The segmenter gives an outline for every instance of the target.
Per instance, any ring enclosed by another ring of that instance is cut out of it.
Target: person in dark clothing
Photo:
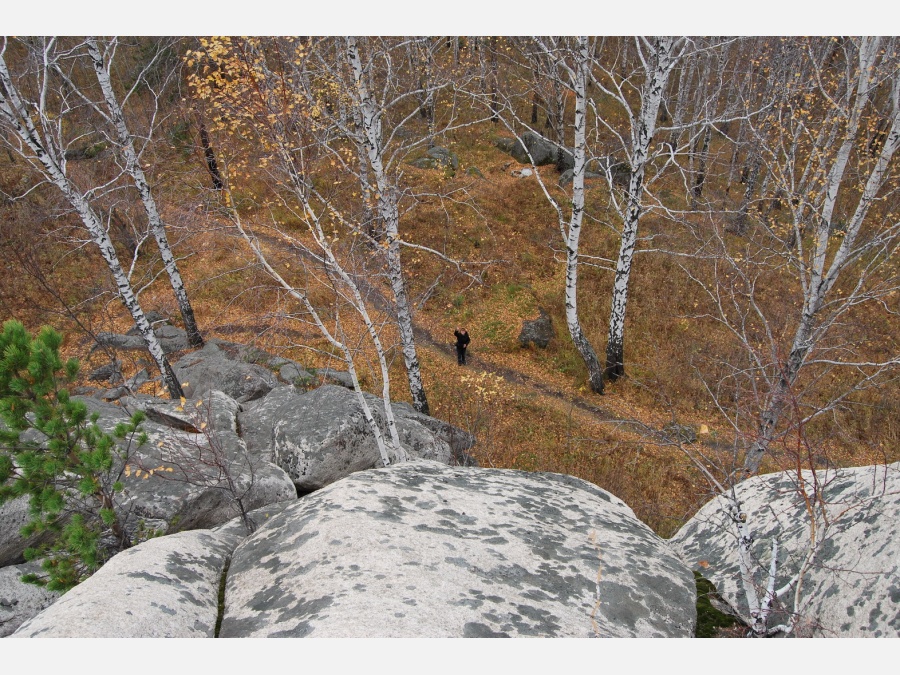
[[[458,327],[454,332],[454,336],[456,337],[456,346],[458,365],[466,365],[466,349],[470,342],[470,338],[466,329]]]

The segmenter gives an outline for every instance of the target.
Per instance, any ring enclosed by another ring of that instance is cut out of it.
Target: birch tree
[[[832,411],[858,389],[871,386],[900,363],[900,353],[881,359],[864,359],[845,342],[844,321],[863,305],[877,310],[899,287],[893,256],[900,241],[900,226],[890,198],[898,187],[895,154],[900,142],[900,76],[894,39],[862,38],[844,42],[843,68],[825,68],[808,42],[806,52],[812,67],[812,82],[808,84],[791,79],[784,87],[791,94],[772,115],[771,127],[779,133],[756,135],[777,190],[790,196],[787,221],[770,223],[772,233],[787,246],[782,255],[800,293],[790,340],[785,346],[771,339],[772,351],[761,365],[767,377],[755,439],[747,450],[744,468],[749,474],[757,471],[776,434],[791,396],[796,396],[803,370],[836,369],[860,373],[856,383],[824,404],[810,405],[800,424]],[[879,152],[872,156],[868,146],[879,119],[886,120],[888,129]]]
[[[161,67],[161,56],[167,47],[165,43],[156,45],[153,55],[142,64],[133,84],[126,92],[121,102],[117,97],[110,71],[119,47],[118,38],[112,38],[101,47],[96,38],[89,38],[51,59],[57,74],[69,91],[97,116],[96,131],[104,136],[124,159],[124,170],[135,187],[147,218],[147,226],[157,246],[181,314],[189,342],[194,347],[202,346],[203,342],[186,289],[166,233],[160,212],[141,162],[141,153],[136,146],[138,136],[129,129],[124,110],[129,101],[137,98],[149,120],[148,129],[140,142],[143,149],[151,144],[159,123],[158,118],[160,93],[149,81],[148,72]],[[84,74],[78,71],[83,62],[93,74],[100,88],[100,100],[93,99],[93,90],[81,81]],[[159,89],[165,90],[169,79],[176,73],[171,67],[163,76]],[[140,87],[144,95],[136,94]]]
[[[190,59],[211,57],[219,72],[212,80],[197,77],[193,83],[196,94],[227,115],[232,130],[248,137],[258,150],[257,158],[263,166],[275,198],[305,229],[307,237],[301,238],[272,223],[266,228],[274,237],[301,253],[296,259],[308,282],[302,285],[290,279],[292,274],[269,259],[260,237],[245,219],[233,196],[233,172],[222,162],[224,213],[247,244],[258,265],[302,310],[306,321],[310,321],[347,366],[359,404],[375,440],[384,465],[409,458],[400,441],[391,401],[388,357],[381,338],[382,323],[371,314],[355,274],[348,270],[338,251],[342,237],[336,232],[339,225],[349,241],[365,232],[365,226],[342,213],[341,205],[320,192],[313,184],[317,139],[304,131],[313,123],[311,109],[288,72],[274,78],[272,68],[288,66],[287,62],[268,63],[257,39],[234,41],[226,38],[206,41],[206,50],[188,55]],[[347,307],[363,325],[377,362],[387,436],[383,432],[364,394],[358,370],[359,349],[354,338],[346,333],[340,308]],[[334,300],[326,306],[314,300],[308,285],[328,290]],[[306,47],[287,44],[296,62],[302,60]],[[329,90],[331,83],[321,80],[317,84]],[[227,79],[217,79],[223,73],[228,73]],[[292,75],[305,76],[299,71]]]
[[[605,376],[612,381],[624,376],[624,339],[630,275],[638,237],[638,226],[644,210],[644,185],[647,168],[652,159],[651,147],[662,97],[670,74],[684,51],[686,43],[684,38],[663,37],[649,38],[635,38],[635,47],[644,79],[640,88],[639,107],[635,110],[626,92],[630,87],[610,69],[596,60],[595,67],[601,76],[592,78],[598,89],[617,102],[624,112],[627,120],[627,130],[623,134],[599,115],[598,120],[622,141],[631,174],[625,193],[620,201],[611,191],[615,207],[622,219],[619,251],[616,262],[606,352]]]
[[[399,235],[398,187],[390,181],[384,159],[384,147],[382,131],[382,117],[390,102],[379,103],[369,89],[365,70],[356,38],[351,36],[346,39],[346,59],[351,69],[353,86],[350,90],[361,126],[357,143],[363,148],[375,185],[379,218],[384,231],[387,247],[388,276],[393,294],[402,349],[413,406],[418,411],[428,415],[429,407],[422,377],[413,331],[412,313],[402,266]],[[425,94],[426,100],[431,101],[433,119],[434,92],[430,91]],[[429,135],[433,134],[433,122],[432,118]],[[371,62],[366,66],[373,67]]]
[[[63,93],[53,91],[52,77],[55,71],[54,54],[56,38],[39,41],[34,54],[36,64],[32,75],[36,83],[36,96],[32,99],[25,98],[20,92],[7,65],[8,40],[4,39],[0,57],[0,117],[7,134],[5,139],[9,148],[28,161],[39,173],[46,182],[55,186],[78,216],[104,260],[116,284],[121,301],[130,314],[161,374],[162,379],[172,398],[180,398],[184,393],[143,311],[106,230],[91,203],[90,193],[78,187],[67,172],[66,114],[71,108]],[[53,111],[50,107],[56,98],[59,94],[59,110]]]
[[[433,146],[435,138],[472,121],[459,122],[455,91],[465,85],[439,69],[433,60],[432,46],[428,38],[386,39],[360,39],[350,35],[340,45],[323,40],[312,50],[309,67],[326,75],[345,96],[332,106],[319,106],[327,123],[318,137],[321,145],[346,171],[355,176],[361,185],[365,210],[371,208],[379,225],[378,237],[384,256],[411,399],[416,410],[428,415],[429,407],[414,337],[412,308],[401,252],[407,248],[433,255],[463,271],[464,261],[458,261],[437,250],[407,240],[401,233],[401,200],[410,190],[403,180],[401,164],[414,150]],[[412,42],[429,65],[427,77],[406,82],[396,66],[404,60],[406,44]],[[407,104],[410,100],[425,101],[429,111],[427,132],[424,136],[409,132],[412,121],[418,109]],[[340,142],[350,142],[356,149],[359,162],[355,167],[339,149]],[[315,91],[309,88],[310,78],[301,78],[308,106],[317,106]],[[464,272],[476,282],[481,280],[470,272]]]
[[[95,38],[88,38],[86,42],[87,50],[103,95],[106,111],[94,106],[114,130],[114,139],[125,159],[125,169],[130,176],[140,196],[148,221],[150,231],[156,242],[182,317],[189,342],[194,347],[202,347],[203,340],[195,319],[192,307],[174,255],[170,246],[160,212],[141,164],[139,155],[135,147],[134,136],[129,130],[122,107],[116,96],[110,74],[110,66],[117,47],[117,39],[112,38],[102,51]],[[125,97],[126,102],[143,78],[139,77]]]
[[[557,212],[561,236],[565,244],[566,260],[565,306],[567,326],[574,345],[579,352],[587,368],[590,387],[594,392],[602,394],[604,389],[602,368],[593,348],[583,331],[578,311],[579,244],[585,208],[585,187],[584,183],[586,162],[587,85],[590,62],[589,39],[583,36],[577,38],[571,52],[571,66],[557,51],[538,39],[538,43],[556,68],[565,74],[566,83],[574,94],[575,102],[574,133],[574,168],[572,188],[572,207],[567,220],[561,207],[544,188],[544,192]]]

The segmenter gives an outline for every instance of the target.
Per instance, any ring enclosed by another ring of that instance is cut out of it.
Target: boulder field
[[[143,542],[114,556],[88,580],[62,596],[21,582],[20,575],[38,570],[35,563],[24,563],[23,550],[40,542],[20,536],[29,507],[23,498],[0,505],[0,637],[689,637],[697,620],[694,570],[711,579],[731,611],[747,621],[733,527],[720,497],[709,502],[669,541],[657,537],[618,497],[572,476],[476,467],[472,434],[399,403],[392,404],[401,443],[411,461],[384,466],[361,411],[359,396],[363,395],[383,431],[387,430],[382,400],[347,388],[340,371],[316,372],[288,360],[230,343],[212,341],[175,364],[193,398],[177,402],[135,394],[125,386],[81,398],[106,432],[138,410],[145,412],[145,444],[130,442],[120,510],[128,531]],[[804,570],[797,635],[900,636],[900,496],[900,464],[804,475],[805,485],[819,485],[815,554]],[[734,488],[753,531],[758,585],[763,586],[773,539],[779,541],[778,583],[793,579],[810,550],[809,512],[795,477],[788,473],[754,477]],[[784,600],[776,604],[771,624],[790,620],[792,608]]]
[[[150,540],[116,556],[92,577],[17,630],[13,637],[213,637],[218,622],[218,637],[590,637],[687,637],[693,633],[695,592],[691,571],[622,501],[595,486],[568,476],[448,465],[420,460],[353,474],[299,500],[272,507],[281,511],[265,519],[253,512],[263,524],[249,536],[237,521],[217,529],[183,532]],[[215,602],[224,577],[223,603]]]

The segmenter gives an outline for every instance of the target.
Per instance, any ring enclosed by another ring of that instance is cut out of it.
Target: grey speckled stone
[[[308,491],[320,488],[355,472],[383,465],[369,426],[365,419],[355,393],[338,386],[324,385],[314,390],[291,398],[286,392],[287,400],[276,411],[271,411],[269,419],[274,420],[271,445],[274,453],[274,462],[286,471],[299,490]],[[457,447],[470,447],[474,440],[472,436],[445,423],[415,412],[411,406],[396,402],[393,406],[401,444],[411,457],[438,461],[446,464],[453,463]],[[364,394],[375,417],[386,434],[382,401],[375,396]],[[262,414],[265,407],[259,406],[252,412]]]
[[[817,558],[803,581],[800,634],[817,636],[900,637],[900,462],[886,466],[872,466],[816,473],[823,490],[831,525],[818,533],[822,543]],[[753,477],[735,486],[755,538],[754,551],[764,569],[768,570],[773,537],[779,540],[779,587],[795,575],[809,541],[809,520],[804,502],[797,490],[796,473],[786,472]],[[746,618],[747,608],[739,582],[736,536],[718,498],[706,504],[670,541],[686,561],[715,584],[721,596]],[[787,619],[783,612],[776,612],[772,626]],[[812,472],[803,472],[807,486],[811,484]]]
[[[13,633],[18,627],[53,603],[60,595],[35,585],[23,583],[20,578],[27,573],[43,574],[39,563],[33,562],[0,569],[0,637],[5,637]]]
[[[592,615],[596,606],[596,627],[600,636],[691,636],[695,620],[695,587],[691,573],[668,546],[645,526],[621,500],[586,482],[568,476],[446,466],[434,462],[418,461],[355,474],[289,506],[236,548],[228,575],[221,637],[384,637],[593,636]],[[595,592],[599,582],[599,605]]]
[[[11,637],[213,637],[218,613],[218,591],[223,570],[238,539],[232,536],[195,530],[149,540],[114,557],[90,578],[67,593],[55,603],[19,628]]]
[[[173,365],[173,370],[181,383],[187,398],[200,397],[210,390],[221,390],[239,402],[251,401],[260,398],[277,386],[278,382],[274,374],[266,368],[252,363],[246,363],[233,359],[231,354],[213,342],[208,342],[203,348],[184,357]]]

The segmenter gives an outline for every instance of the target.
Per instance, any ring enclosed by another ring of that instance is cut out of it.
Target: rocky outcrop
[[[106,332],[97,333],[97,340],[100,345],[120,350],[131,351],[139,351],[147,349],[146,341],[135,331],[123,335]],[[158,339],[163,350],[166,354],[189,349],[190,345],[185,331],[170,325],[154,327],[154,332]]]
[[[638,520],[622,501],[584,481],[556,474],[531,474],[508,470],[452,468],[433,462],[413,462],[356,474],[287,507],[235,549],[226,584],[222,637],[335,637],[642,636],[691,636],[695,618],[693,577],[667,545]]]
[[[154,637],[214,637],[218,615],[220,582],[228,560],[240,538],[229,534],[204,531],[193,531],[152,539],[116,555],[91,577],[67,593],[47,609],[21,626],[11,637],[70,637],[89,638]]]
[[[550,316],[541,308],[538,319],[524,321],[518,339],[521,345],[526,347],[532,344],[542,349],[546,348],[554,335],[553,325]]]
[[[355,393],[341,387],[325,385],[304,394],[293,387],[282,387],[241,415],[240,420],[243,436],[254,451],[272,453],[273,461],[288,473],[299,491],[306,492],[317,489],[358,471],[382,465],[380,455]],[[474,444],[474,437],[448,424],[419,413],[406,404],[394,403],[393,407],[402,446],[412,457],[436,460],[445,463],[463,463],[466,451]],[[382,401],[375,396],[364,394],[381,427],[386,432]]]
[[[431,169],[438,168],[443,168],[450,171],[457,171],[459,164],[458,156],[446,148],[437,146],[428,149],[425,156],[412,161],[411,164],[419,168]]]
[[[120,447],[127,448],[129,469],[123,477],[124,489],[120,496],[119,510],[124,516],[128,532],[155,530],[166,532],[211,527],[230,520],[240,513],[237,497],[247,511],[296,497],[296,489],[286,473],[263,456],[248,449],[237,432],[238,403],[221,392],[211,392],[204,401],[188,401],[181,411],[181,404],[147,396],[125,398],[122,407],[85,397],[75,397],[87,405],[89,413],[99,413],[98,426],[110,434],[117,424],[128,421],[134,409],[155,410],[157,421],[147,420],[141,426],[149,439],[140,447],[134,440],[120,442]],[[28,521],[28,498],[20,498],[0,505],[0,567],[24,561],[23,551],[42,542],[41,536],[23,537],[19,531]],[[179,424],[199,429],[194,434],[178,428]]]
[[[135,450],[130,465],[142,472],[129,471],[125,476],[122,509],[129,514],[129,524],[136,527],[141,519],[167,532],[211,527],[229,520],[239,514],[241,504],[246,511],[297,496],[296,491],[285,472],[268,461],[267,457],[250,451],[238,433],[237,416],[241,405],[223,392],[211,391],[203,399],[189,400],[183,404],[158,400],[152,405],[145,399],[126,399],[126,410],[118,410],[123,418],[139,407],[154,412],[153,417],[166,423],[148,421],[142,427],[149,441]],[[108,409],[105,416],[101,415],[101,426],[114,426],[115,418]],[[197,433],[186,431],[189,427],[197,428]]]
[[[562,172],[574,168],[574,158],[570,150],[561,147],[533,131],[527,131],[518,139],[498,139],[496,146],[507,152],[520,163],[540,166],[554,164]]]
[[[588,162],[585,173],[585,180],[604,178],[609,177],[614,185],[625,189],[629,184],[631,176],[631,171],[626,162],[617,162],[614,158],[606,156],[593,159]],[[562,173],[559,179],[559,185],[562,187],[573,182],[574,165]]]
[[[279,378],[286,383],[294,385],[304,385],[310,383],[314,380],[314,375],[306,370],[298,364],[291,362],[280,366],[279,373]]]
[[[278,380],[270,370],[262,366],[237,360],[212,339],[203,348],[185,356],[173,365],[173,369],[181,384],[187,398],[199,398],[212,389],[220,390],[241,403],[261,398],[278,385]]]
[[[21,577],[26,574],[42,574],[39,563],[33,562],[10,566],[0,569],[0,638],[10,635],[25,622],[50,606],[60,595],[33,584],[28,584],[21,581]]]
[[[320,383],[336,385],[344,387],[351,390],[355,389],[351,375],[346,371],[342,371],[329,368],[321,368],[313,371],[316,378]]]
[[[828,522],[819,517],[816,534],[819,545],[813,562],[803,577],[798,635],[900,637],[900,462],[896,464],[817,472],[815,479],[821,487]],[[806,502],[798,488],[797,473],[785,472],[749,478],[734,487],[754,536],[754,556],[761,568],[756,581],[764,590],[762,571],[769,569],[772,541],[778,541],[778,587],[795,576],[810,547],[810,521]],[[687,563],[715,584],[719,593],[745,621],[749,618],[740,579],[735,530],[727,517],[720,497],[706,504],[670,541]],[[775,610],[771,626],[790,620],[793,590]],[[814,485],[812,472],[803,472],[806,488],[811,491]]]

